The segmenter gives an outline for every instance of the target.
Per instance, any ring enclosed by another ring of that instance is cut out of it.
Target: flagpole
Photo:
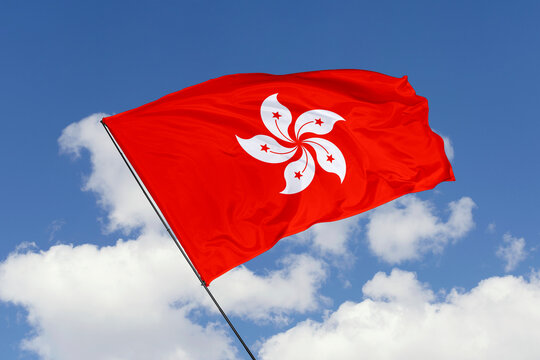
[[[170,236],[200,282],[218,309],[221,314],[232,330],[252,360],[256,360],[256,359],[224,311],[221,307],[200,275],[185,252],[176,236],[172,231],[156,206],[152,200],[132,167],[118,145],[105,123],[101,119],[101,123],[129,170],[152,207]]]

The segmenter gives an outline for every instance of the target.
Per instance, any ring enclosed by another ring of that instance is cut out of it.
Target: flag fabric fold
[[[259,74],[240,74],[221,77],[184,89],[132,110],[102,119],[159,208],[203,280],[208,284],[218,276],[271,248],[279,239],[302,231],[317,223],[337,220],[363,212],[408,193],[431,189],[440,182],[454,180],[452,169],[445,155],[443,140],[429,128],[427,99],[417,95],[406,78],[398,78],[363,70],[329,70],[283,75]]]

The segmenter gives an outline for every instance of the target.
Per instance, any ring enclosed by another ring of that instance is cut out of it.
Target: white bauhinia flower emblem
[[[326,171],[337,174],[343,183],[346,172],[346,163],[343,155],[336,145],[325,139],[315,137],[307,138],[301,138],[303,134],[308,133],[323,135],[330,132],[336,122],[345,119],[333,112],[319,109],[307,111],[299,116],[294,125],[294,134],[291,138],[288,129],[292,122],[291,112],[284,106],[277,101],[277,93],[266,98],[261,105],[261,118],[267,129],[278,139],[288,143],[291,147],[282,146],[273,137],[265,135],[257,135],[250,139],[244,139],[236,136],[237,140],[242,148],[250,155],[258,160],[269,163],[282,163],[291,159],[297,152],[301,150],[301,158],[286,165],[284,173],[286,185],[281,194],[295,194],[307,188],[314,178],[315,170],[315,162],[310,151],[313,150],[320,167]]]

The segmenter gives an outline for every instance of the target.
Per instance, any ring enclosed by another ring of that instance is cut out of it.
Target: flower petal
[[[346,172],[346,163],[343,155],[339,148],[330,141],[320,138],[310,138],[302,141],[302,143],[310,145],[315,151],[318,163],[325,171],[337,174],[342,182],[343,182]]]
[[[294,194],[303,190],[312,182],[315,171],[315,163],[310,153],[304,148],[302,148],[303,153],[300,159],[289,164],[285,167],[284,175],[286,182],[286,188],[280,193],[285,194]]]
[[[277,101],[277,93],[266,98],[261,105],[261,117],[264,124],[273,135],[282,140],[293,143],[288,133],[288,128],[292,121],[292,116],[290,111],[284,106]]]
[[[277,142],[274,138],[264,135],[258,135],[250,139],[244,139],[236,136],[238,142],[243,149],[250,155],[258,160],[269,163],[281,163],[289,160],[296,152],[296,147],[290,148],[284,147]]]
[[[337,121],[344,120],[341,116],[335,113],[330,111],[317,109],[308,111],[299,116],[296,122],[295,127],[295,135],[298,140],[302,134],[307,133],[312,133],[320,135],[327,134],[332,130],[334,125]]]

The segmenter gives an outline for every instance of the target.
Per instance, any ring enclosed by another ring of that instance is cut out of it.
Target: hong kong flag
[[[223,273],[271,248],[279,239],[303,231],[315,223],[338,220],[363,212],[408,193],[431,189],[442,181],[454,180],[453,172],[444,152],[443,140],[428,126],[428,105],[426,99],[417,95],[406,78],[396,78],[368,71],[352,70],[329,70],[286,75],[242,74],[221,77],[187,88],[135,109],[109,117],[103,120],[159,208],[202,278],[208,284]]]

